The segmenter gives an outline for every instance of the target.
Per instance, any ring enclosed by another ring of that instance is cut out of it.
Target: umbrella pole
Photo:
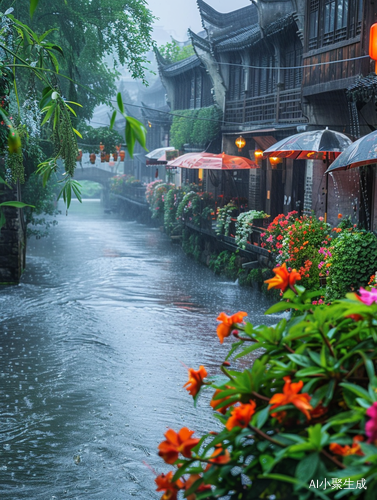
[[[326,179],[325,198],[325,209],[324,222],[327,223],[327,219],[328,203],[328,175],[327,171],[329,167],[329,161],[328,154],[326,154]]]

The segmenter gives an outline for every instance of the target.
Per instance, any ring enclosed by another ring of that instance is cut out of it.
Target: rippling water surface
[[[185,425],[201,434],[216,427],[208,401],[209,395],[204,395],[195,410],[190,396],[182,387],[187,380],[186,366],[197,368],[202,363],[211,375],[217,372],[230,344],[219,345],[215,332],[217,314],[223,310],[231,313],[241,310],[247,311],[252,322],[264,322],[265,299],[255,291],[241,287],[214,275],[207,269],[188,258],[159,231],[105,213],[97,201],[86,201],[81,205],[75,202],[67,217],[63,214],[47,239],[29,241],[27,269],[20,285],[0,290],[0,499],[5,500],[72,500],[157,499],[152,469],[166,473],[166,468],[156,451],[168,427],[178,430]]]

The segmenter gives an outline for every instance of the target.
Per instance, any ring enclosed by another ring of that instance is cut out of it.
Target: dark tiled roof
[[[174,76],[180,74],[184,72],[192,69],[198,66],[200,66],[201,62],[195,54],[191,56],[178,62],[161,67],[160,69],[164,75],[169,76]]]
[[[215,42],[214,40],[214,44],[218,52],[222,52],[236,50],[250,46],[261,39],[261,32],[260,28],[257,23],[256,25],[228,34],[228,36],[221,41]]]
[[[203,49],[204,50],[209,52],[210,50],[210,44],[207,38],[200,36],[202,34],[197,34],[192,31],[189,28],[188,33],[193,45]]]
[[[257,23],[258,19],[257,9],[253,4],[240,9],[227,13],[220,13],[214,9],[202,0],[197,0],[197,4],[202,18],[203,25],[208,24],[214,27],[223,28],[231,26],[245,27]]]
[[[277,21],[274,22],[267,26],[264,30],[265,35],[267,36],[271,36],[277,33],[282,31],[287,28],[290,27],[296,23],[292,14],[287,14],[287,15]]]
[[[189,57],[177,62],[169,64],[160,53],[156,47],[154,50],[156,57],[160,74],[168,77],[172,77],[183,73],[196,67],[201,65],[201,62],[195,54]]]

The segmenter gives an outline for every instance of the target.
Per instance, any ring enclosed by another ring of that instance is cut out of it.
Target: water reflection
[[[238,310],[248,311],[253,323],[264,321],[265,301],[257,292],[242,288],[213,275],[211,271],[187,258],[177,246],[172,246],[160,232],[104,213],[98,202],[88,201],[81,205],[74,203],[68,217],[62,216],[48,239],[29,241],[28,266],[20,286],[0,290],[1,318],[1,338],[0,447],[0,496],[1,500],[36,499],[97,499],[158,498],[150,466],[159,472],[166,470],[155,450],[168,426],[178,430],[184,424],[200,433],[214,428],[217,424],[212,418],[207,396],[201,399],[196,410],[183,386],[187,379],[185,365],[197,368],[203,363],[210,374],[216,373],[229,345],[219,345],[215,332],[217,314],[222,310],[232,313]]]

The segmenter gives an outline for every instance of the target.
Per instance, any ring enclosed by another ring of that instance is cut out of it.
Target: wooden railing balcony
[[[246,98],[242,100],[232,101],[226,101],[225,121],[243,124],[256,123],[254,124],[273,123],[293,123],[306,121],[301,109],[301,89],[296,89],[286,90],[261,96]]]

